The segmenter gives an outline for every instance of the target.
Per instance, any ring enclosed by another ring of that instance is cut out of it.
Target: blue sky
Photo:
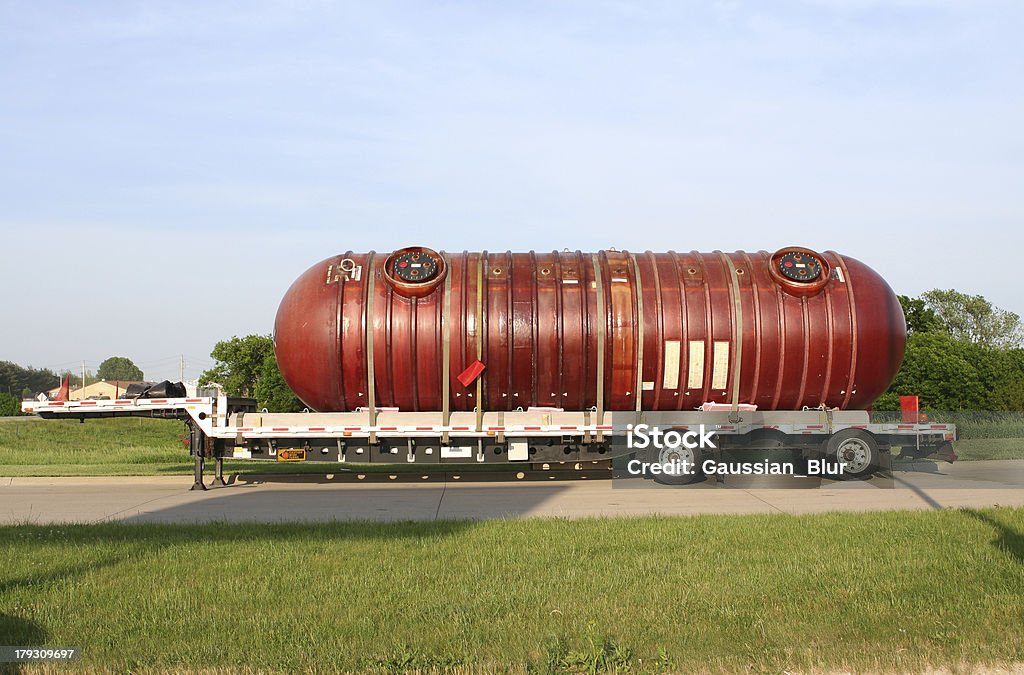
[[[195,2],[0,2],[0,224],[6,329],[0,335],[0,359],[56,368],[127,354],[152,377],[177,377],[177,355],[185,353],[190,376],[209,365],[209,351],[219,338],[270,331],[277,305],[291,281],[314,262],[343,250],[390,250],[413,244],[452,249],[773,250],[790,242],[849,254],[875,267],[902,294],[946,286],[984,295],[1000,306],[1024,315],[1024,284],[1012,256],[1024,247],[1024,3],[977,0],[797,0],[773,2]]]

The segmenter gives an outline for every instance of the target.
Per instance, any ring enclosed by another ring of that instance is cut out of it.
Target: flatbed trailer
[[[641,424],[683,431],[704,428],[715,433],[717,451],[786,449],[843,463],[849,476],[871,474],[896,449],[918,456],[945,454],[946,461],[954,461],[955,425],[872,421],[868,412],[820,408],[791,411],[717,409],[682,412],[629,412],[567,411],[554,408],[536,408],[506,412],[412,412],[384,409],[331,413],[270,413],[258,410],[253,398],[203,397],[173,398],[24,402],[21,410],[48,419],[80,420],[121,417],[144,417],[181,420],[188,426],[190,451],[195,465],[193,489],[206,489],[203,470],[208,459],[215,462],[214,484],[223,484],[223,458],[289,462],[311,462],[393,464],[425,464],[590,462],[643,453],[652,461],[667,461],[671,456],[632,449],[625,442],[627,431]]]

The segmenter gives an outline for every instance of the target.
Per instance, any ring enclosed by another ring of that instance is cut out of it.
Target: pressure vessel
[[[277,359],[286,382],[311,410],[344,411],[373,406],[412,411],[516,410],[542,406],[574,410],[692,410],[706,403],[755,405],[760,411],[822,406],[845,409],[866,409],[888,387],[900,367],[906,342],[906,323],[896,295],[878,273],[851,257],[792,246],[775,252],[641,253],[613,250],[539,253],[443,252],[412,246],[389,254],[345,252],[316,263],[294,282],[279,305],[274,332]]]

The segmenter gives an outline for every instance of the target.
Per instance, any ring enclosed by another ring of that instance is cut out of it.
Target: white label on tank
[[[676,340],[666,340],[664,343],[663,389],[678,389],[679,379],[680,341]]]
[[[443,458],[468,458],[472,457],[473,450],[473,446],[442,446],[440,449],[440,456]]]
[[[714,341],[714,347],[713,358],[712,389],[720,390],[725,388],[728,380],[728,370],[730,350],[730,343],[727,341]]]
[[[701,388],[703,384],[705,346],[703,341],[689,341],[689,348],[688,375],[687,387],[692,389],[697,388]]]
[[[652,381],[643,381],[642,384],[642,391],[653,391],[655,388],[655,383]]]

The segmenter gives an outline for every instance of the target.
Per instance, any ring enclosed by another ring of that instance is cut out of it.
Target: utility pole
[[[86,385],[86,362],[87,361],[83,360],[82,365],[82,387],[84,391],[84,389]]]
[[[184,377],[185,361],[183,353],[180,357],[180,373],[179,382],[184,382]]]

